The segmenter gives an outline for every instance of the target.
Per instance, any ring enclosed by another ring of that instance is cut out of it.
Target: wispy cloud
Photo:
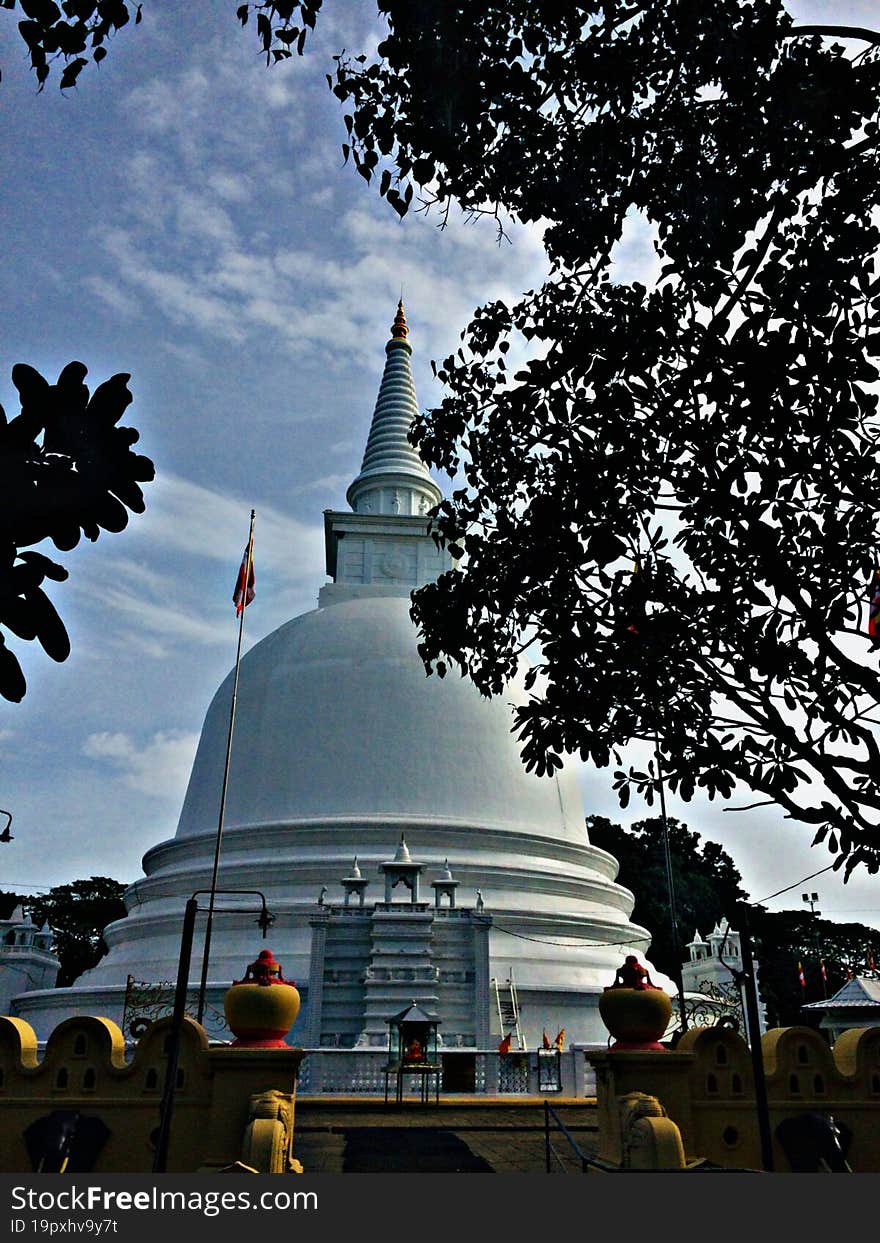
[[[196,733],[168,732],[155,732],[144,743],[138,743],[130,734],[122,732],[101,732],[90,734],[83,743],[82,753],[86,758],[105,762],[117,772],[125,786],[144,794],[176,804],[182,800],[199,737]]]
[[[91,560],[89,576],[73,576],[72,587],[83,602],[113,613],[123,628],[106,636],[122,646],[135,641],[142,652],[161,658],[170,642],[213,646],[229,643],[228,629],[217,623],[230,612],[234,578],[248,534],[249,505],[244,501],[166,472],[150,485],[147,510],[126,532],[126,556],[106,554]],[[259,603],[257,626],[261,633],[269,623],[277,625],[291,615],[290,610],[312,608],[323,578],[323,526],[304,523],[270,506],[259,507],[254,524]]]
[[[493,297],[514,298],[541,279],[547,267],[539,228],[511,226],[512,245],[495,246],[492,222],[469,224],[454,214],[443,231],[437,219],[412,212],[403,223],[348,169],[340,168],[338,118],[308,65],[296,65],[296,72],[254,72],[250,43],[231,46],[193,44],[179,70],[132,89],[124,109],[142,136],[142,144],[129,152],[114,227],[99,235],[108,267],[88,284],[106,304],[137,305],[184,330],[178,347],[193,341],[277,345],[291,358],[317,357],[330,372],[352,359],[372,359],[377,312],[386,316],[402,289],[428,357],[447,351],[476,306]],[[272,198],[272,216],[291,220],[287,233],[265,230],[267,195]],[[225,129],[219,142],[217,115],[247,117],[247,124]],[[310,228],[312,212],[303,210],[303,202],[321,203],[322,230]],[[358,36],[374,38],[360,15]],[[324,37],[335,40],[341,33],[325,24]],[[420,325],[418,306],[426,309]]]

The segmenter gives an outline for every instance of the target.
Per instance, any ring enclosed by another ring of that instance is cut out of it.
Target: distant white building
[[[8,917],[0,919],[0,1014],[9,1014],[12,998],[25,990],[42,990],[54,988],[61,962],[52,953],[53,933],[47,924],[38,929],[20,905],[16,905]]]
[[[741,936],[729,926],[727,919],[722,918],[705,940],[696,929],[693,940],[685,946],[689,952],[689,960],[682,965],[682,983],[686,995],[695,995],[688,1002],[699,1018],[700,994],[714,1003],[720,1013],[725,1005],[733,1009],[742,1033],[747,1036],[747,1019],[744,995],[740,979],[743,970]],[[759,995],[759,1035],[766,1031],[766,1009]],[[755,982],[758,989],[758,964],[754,963]],[[707,1017],[711,1012],[713,1006],[706,1006]]]
[[[597,1000],[628,952],[644,957],[651,935],[630,921],[634,895],[616,883],[617,861],[588,841],[579,784],[572,767],[543,778],[525,770],[512,728],[512,704],[526,701],[521,684],[488,701],[458,674],[426,677],[409,612],[412,589],[436,580],[452,563],[431,539],[426,514],[442,494],[406,436],[418,411],[411,373],[409,332],[401,304],[393,326],[361,470],[347,490],[348,512],[324,512],[328,582],[320,592],[317,609],[292,619],[254,646],[242,659],[219,874],[220,890],[261,890],[275,919],[267,944],[301,990],[304,1005],[290,1039],[297,1043],[385,1039],[385,1020],[410,1002],[430,1002],[447,1038],[486,1040],[487,996],[453,975],[474,970],[515,986],[522,1040],[533,1049],[547,1032],[565,1030],[570,1042],[606,1041]],[[91,1012],[120,1020],[127,983],[176,979],[184,904],[198,890],[207,906],[234,681],[230,673],[208,709],[176,833],[144,856],[144,876],[124,895],[129,915],[103,931],[109,953],[69,989],[20,992],[13,1005],[44,1036],[69,1014]],[[343,878],[355,898],[369,880],[387,879],[389,855],[403,836],[428,889],[460,896],[449,908],[419,902],[406,920],[387,898],[365,914],[358,904],[329,910],[323,896]],[[223,913],[248,901],[220,896],[212,933],[208,1002],[222,1012],[222,994],[262,947],[254,913]],[[202,923],[198,923],[190,980],[200,979]],[[324,962],[319,971],[315,938],[324,937]]]

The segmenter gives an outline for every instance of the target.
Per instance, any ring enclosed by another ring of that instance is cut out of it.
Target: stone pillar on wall
[[[471,917],[474,937],[474,964],[475,968],[474,991],[474,1006],[476,1033],[476,1042],[478,1047],[488,1047],[491,1041],[489,931],[492,925],[492,916],[474,913]]]
[[[322,1017],[323,983],[327,930],[330,913],[327,908],[323,908],[309,920],[312,931],[311,939],[308,997],[308,1012],[304,1040],[306,1047],[316,1048],[320,1045]]]
[[[585,1054],[587,1060],[595,1069],[599,1134],[599,1153],[606,1159],[615,1161],[624,1148],[618,1099],[633,1093],[640,1093],[655,1097],[661,1102],[668,1116],[679,1127],[686,1160],[693,1160],[702,1155],[694,1151],[694,1132],[689,1079],[695,1060],[694,1054],[671,1051],[592,1051]]]

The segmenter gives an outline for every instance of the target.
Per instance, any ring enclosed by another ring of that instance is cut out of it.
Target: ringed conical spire
[[[416,450],[408,441],[408,433],[419,411],[410,364],[412,350],[404,308],[401,299],[391,330],[391,336],[386,345],[386,361],[360,472],[349,487],[346,496],[353,510],[363,513],[415,515],[424,513],[441,500],[441,493]]]

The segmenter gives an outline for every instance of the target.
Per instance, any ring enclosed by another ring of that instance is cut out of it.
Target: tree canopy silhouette
[[[878,252],[880,34],[794,25],[779,0],[415,5],[386,0],[389,33],[372,60],[340,58],[332,86],[348,107],[349,151],[359,171],[405,211],[415,180],[427,201],[540,225],[552,270],[546,283],[513,305],[498,301],[477,311],[460,351],[438,368],[448,396],[416,423],[414,438],[427,461],[462,480],[437,516],[437,535],[463,563],[413,597],[424,660],[442,675],[453,662],[486,694],[498,694],[531,647],[530,701],[515,713],[526,762],[540,773],[554,770],[565,752],[613,768],[622,805],[634,788],[651,800],[659,779],[656,763],[628,768],[620,749],[638,739],[657,749],[668,786],[687,801],[698,790],[726,798],[740,785],[810,826],[845,868],[880,868],[880,673],[866,628],[866,599],[880,545],[880,467],[877,418]],[[614,279],[620,237],[635,220],[655,238],[657,276],[644,283]],[[506,361],[514,344],[526,359],[513,369]]]
[[[104,928],[112,922],[125,917],[127,913],[122,896],[127,886],[111,878],[95,876],[54,887],[39,897],[10,893],[0,894],[0,898],[10,899],[21,904],[38,926],[47,923],[54,933],[53,950],[61,963],[57,984],[58,988],[70,985],[85,971],[93,967],[108,952],[102,936]]]
[[[113,375],[91,394],[83,381],[88,371],[81,362],[70,362],[53,385],[26,363],[13,366],[12,378],[21,398],[21,412],[9,421],[0,406],[0,490],[4,499],[0,517],[0,696],[19,703],[26,693],[26,681],[17,657],[6,644],[4,630],[26,641],[37,640],[53,660],[64,661],[71,651],[66,628],[42,586],[46,579],[64,581],[68,571],[32,546],[50,539],[59,550],[72,550],[83,535],[94,542],[102,530],[121,532],[128,523],[128,509],[139,514],[145,509],[140,483],[154,478],[153,463],[146,457],[133,453],[131,447],[140,437],[136,430],[117,425],[132,399],[126,374]]]
[[[750,901],[732,857],[717,843],[706,839],[672,816],[667,821],[678,925],[678,953],[671,932],[665,859],[660,818],[647,818],[624,828],[603,816],[589,816],[586,821],[590,843],[610,852],[619,862],[618,882],[632,891],[635,898],[633,920],[650,931],[652,939],[647,958],[660,970],[676,979],[679,967],[675,958],[688,959],[687,945],[698,930],[704,937],[725,918],[733,930],[742,932],[741,908],[747,904],[753,952],[757,960],[760,995],[766,1005],[769,1026],[817,1025],[821,1017],[801,1006],[834,994],[851,974],[873,973],[872,961],[880,961],[880,930],[855,922],[839,923],[802,910],[771,911]],[[798,963],[803,965],[806,985],[799,983]]]
[[[659,818],[647,818],[624,828],[604,816],[587,816],[586,823],[590,843],[613,854],[619,865],[618,882],[632,891],[635,897],[633,919],[651,932],[650,961],[661,971],[676,979],[685,953],[684,947],[698,929],[705,934],[725,917],[732,922],[736,905],[747,898],[740,874],[731,858],[719,844],[703,839],[685,824],[670,816],[667,821],[678,927],[678,946],[674,944],[670,921],[665,853]]]
[[[880,953],[880,930],[854,922],[839,923],[802,910],[786,910],[771,912],[759,908],[753,912],[754,951],[758,959],[761,994],[766,1004],[769,1026],[781,1026],[803,1024],[817,1026],[821,1017],[800,1008],[806,1003],[816,1002],[834,995],[852,974],[874,974],[870,964]],[[798,968],[799,962],[804,969],[805,985],[800,984]],[[826,979],[822,978],[823,963]]]
[[[515,715],[527,766],[549,773],[567,752],[613,771],[622,805],[634,788],[650,801],[660,778],[657,762],[634,768],[622,752],[634,740],[655,747],[669,786],[687,801],[698,790],[724,798],[743,786],[807,825],[847,874],[858,864],[880,870],[880,670],[865,624],[880,542],[877,368],[880,33],[837,25],[795,26],[781,0],[603,0],[533,4],[524,0],[433,3],[379,0],[388,31],[373,55],[340,55],[328,82],[346,109],[344,155],[402,217],[416,202],[540,227],[552,272],[540,289],[478,309],[459,350],[437,369],[448,396],[417,422],[413,436],[427,461],[461,481],[436,517],[436,535],[462,563],[413,599],[423,659],[441,675],[454,663],[486,694],[499,694],[531,646],[530,699]],[[238,5],[270,64],[301,51],[321,5],[316,0]],[[64,22],[111,22],[134,5],[26,0],[28,46],[44,57]],[[643,282],[617,280],[620,239],[636,225],[654,237],[657,272]],[[76,53],[56,47],[67,68]]]

